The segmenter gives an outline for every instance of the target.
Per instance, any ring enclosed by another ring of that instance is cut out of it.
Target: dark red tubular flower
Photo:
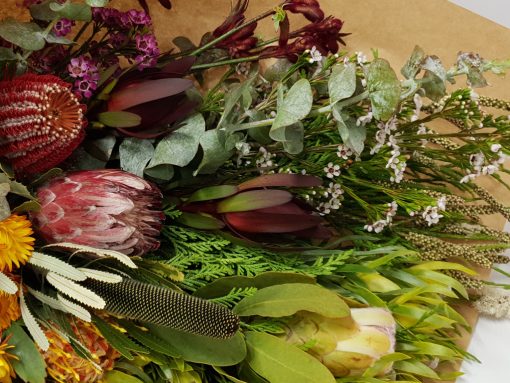
[[[324,19],[324,13],[320,7],[319,1],[315,0],[288,0],[283,6],[283,8],[293,13],[297,13],[301,14],[306,18],[314,23],[320,21]]]
[[[238,185],[221,185],[200,189],[190,196],[180,208],[183,213],[180,218],[181,222],[190,226],[201,229],[217,229],[228,228],[235,234],[242,238],[270,240],[271,235],[279,235],[283,234],[299,237],[314,239],[329,239],[333,233],[325,226],[326,222],[323,218],[314,212],[312,208],[289,191],[275,188],[308,188],[321,186],[322,182],[319,178],[305,175],[289,174],[271,174],[258,177]]]
[[[11,80],[0,81],[0,158],[4,158],[10,163],[17,174],[21,176],[27,176],[46,171],[62,162],[73,152],[83,139],[86,122],[84,115],[86,109],[85,105],[80,104],[78,97],[71,92],[71,84],[67,83],[54,75],[44,75],[26,74]]]
[[[170,130],[169,126],[173,123],[183,119],[194,111],[197,105],[186,97],[185,91],[193,87],[192,80],[182,78],[189,70],[193,64],[195,59],[191,57],[186,57],[180,60],[174,61],[161,68],[150,68],[141,72],[133,71],[123,77],[110,95],[107,107],[108,112],[124,111],[136,114],[141,117],[141,122],[138,126],[126,128],[117,126],[118,131],[127,136],[142,138],[155,138],[168,134]]]
[[[228,50],[231,57],[239,57],[246,56],[248,51],[252,49],[257,45],[258,39],[254,36],[254,32],[257,27],[257,23],[252,23],[231,35],[215,45],[215,47]],[[212,32],[212,38],[214,39],[221,36],[244,23],[246,19],[245,14],[244,14],[249,4],[249,0],[238,0],[232,8],[230,15],[226,18],[224,22]]]

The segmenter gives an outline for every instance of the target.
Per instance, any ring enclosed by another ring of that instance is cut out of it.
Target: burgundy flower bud
[[[130,173],[114,169],[72,172],[52,180],[37,190],[37,197],[41,205],[40,211],[33,213],[31,217],[41,237],[48,243],[67,242],[104,249],[116,250],[131,255],[140,255],[159,247],[158,237],[160,232],[164,215],[161,210],[162,194],[154,185]]]
[[[285,9],[293,13],[299,13],[312,22],[316,22],[320,21],[324,19],[324,13],[321,9],[319,4],[317,0],[293,0],[284,5],[284,9]]]

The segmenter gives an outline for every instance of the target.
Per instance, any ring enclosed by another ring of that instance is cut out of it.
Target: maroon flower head
[[[33,213],[31,217],[37,230],[47,243],[68,242],[104,249],[116,250],[131,255],[140,255],[159,247],[158,237],[160,232],[164,215],[161,210],[162,195],[156,187],[141,178],[130,173],[114,169],[95,170],[72,172],[52,180],[37,190],[37,197],[41,205],[40,211]]]
[[[298,13],[303,15],[304,17],[313,22],[317,22],[324,19],[324,13],[320,7],[319,1],[315,0],[289,0],[283,7],[293,13]]]
[[[46,171],[57,165],[69,156],[83,139],[86,122],[84,115],[86,108],[70,90],[71,85],[52,75],[42,75],[27,74],[13,79],[0,82],[0,139],[0,158],[6,159],[13,167],[18,175],[29,175]]]

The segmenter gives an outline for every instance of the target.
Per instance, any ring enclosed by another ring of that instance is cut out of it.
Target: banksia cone
[[[166,288],[144,283],[134,280],[126,279],[119,283],[112,284],[90,279],[81,284],[103,298],[107,302],[105,310],[112,314],[169,327],[178,330],[195,334],[217,338],[229,338],[235,334],[239,325],[239,318],[225,307],[214,303]]]
[[[46,171],[57,165],[68,157],[80,143],[84,136],[84,127],[86,123],[84,118],[85,106],[79,103],[78,99],[70,90],[71,85],[52,75],[43,75],[27,74],[10,80],[0,81],[0,157],[6,158],[12,165],[15,171],[21,175],[29,175]]]
[[[162,195],[156,187],[139,177],[124,171],[112,169],[72,172],[52,180],[37,190],[37,197],[42,205],[40,211],[33,213],[32,217],[36,230],[47,243],[66,242],[119,251],[129,255],[140,255],[159,247],[158,237],[164,215],[161,210]]]
[[[47,372],[56,382],[75,383],[81,382],[90,383],[100,381],[101,378],[105,371],[112,369],[115,361],[120,355],[101,335],[94,325],[78,320],[74,320],[72,326],[77,337],[80,341],[90,352],[92,358],[92,362],[82,358],[74,351],[72,346],[56,332],[50,330],[45,333],[50,342],[50,348],[43,354],[47,367]]]

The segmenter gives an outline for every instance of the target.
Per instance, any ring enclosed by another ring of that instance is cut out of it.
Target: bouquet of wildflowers
[[[245,16],[249,0],[236,0],[229,15],[197,43],[182,36],[174,41],[178,49],[166,52],[159,49],[149,12],[172,12],[170,1],[140,2],[140,11],[110,8],[107,0],[63,1],[23,1],[32,19],[28,23],[6,18],[0,28],[0,382],[243,382],[254,383],[415,382],[453,379],[460,374],[451,370],[460,360],[475,359],[456,343],[469,325],[457,309],[460,304],[473,306],[483,314],[510,318],[508,287],[483,281],[483,269],[504,273],[497,265],[510,261],[503,253],[510,245],[510,235],[485,225],[480,216],[498,214],[510,220],[510,210],[475,182],[480,177],[491,177],[507,187],[501,175],[510,146],[509,102],[482,96],[486,71],[502,74],[510,62],[484,59],[474,52],[460,52],[453,68],[445,68],[437,57],[416,47],[398,76],[392,65],[375,51],[370,55],[340,51],[346,37],[341,19],[325,15],[317,0],[287,0],[248,21]],[[276,35],[266,40],[256,37],[259,20],[272,18]],[[202,85],[208,68],[223,68],[213,86]],[[294,29],[289,14],[305,19],[306,26]],[[447,83],[467,84],[449,93]]]

